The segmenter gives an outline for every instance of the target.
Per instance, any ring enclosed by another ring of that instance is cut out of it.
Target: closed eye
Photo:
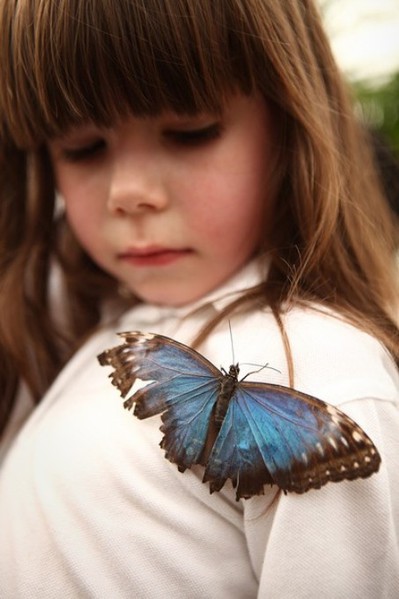
[[[79,147],[63,148],[61,153],[63,159],[69,162],[77,162],[87,160],[95,157],[105,150],[106,146],[106,142],[102,139],[98,139],[91,143]]]
[[[192,146],[194,147],[203,145],[210,141],[219,138],[222,132],[222,127],[220,123],[213,123],[207,126],[196,129],[175,129],[165,130],[164,136],[173,143],[184,146]]]

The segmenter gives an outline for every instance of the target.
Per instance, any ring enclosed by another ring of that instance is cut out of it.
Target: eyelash
[[[184,146],[199,146],[207,142],[219,138],[222,132],[222,127],[218,122],[202,128],[190,130],[175,130],[167,131],[165,134],[168,139]]]
[[[166,130],[163,135],[165,139],[179,146],[188,147],[199,147],[215,139],[219,138],[222,132],[222,127],[220,123],[214,123],[203,128],[188,130]],[[65,148],[62,152],[63,159],[69,162],[78,162],[96,158],[102,151],[106,149],[106,141],[101,139],[85,146],[71,149]]]
[[[62,149],[62,158],[68,162],[77,162],[87,160],[94,157],[102,151],[106,147],[106,143],[102,140],[99,140],[95,142],[86,146],[81,147],[72,149]]]

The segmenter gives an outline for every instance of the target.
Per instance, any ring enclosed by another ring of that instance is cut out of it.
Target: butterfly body
[[[215,424],[219,429],[226,415],[229,403],[235,391],[238,382],[239,366],[238,365],[231,365],[227,373],[223,368],[221,371],[223,375],[220,379],[220,388],[215,406],[214,417]]]
[[[141,419],[161,413],[163,437],[160,444],[165,451],[165,456],[182,471],[196,464],[202,464],[205,468],[203,482],[209,482],[211,492],[220,490],[227,479],[231,479],[238,499],[263,493],[264,484],[276,484],[285,492],[303,493],[312,488],[319,488],[330,481],[337,482],[345,479],[366,478],[378,470],[380,462],[378,451],[364,431],[352,420],[335,407],[313,397],[290,388],[273,384],[239,380],[239,364],[231,365],[228,371],[220,370],[195,350],[164,336],[138,332],[120,333],[125,343],[102,353],[99,357],[100,364],[114,367],[110,378],[123,397],[127,396],[136,379],[150,382],[125,400],[124,406]]]

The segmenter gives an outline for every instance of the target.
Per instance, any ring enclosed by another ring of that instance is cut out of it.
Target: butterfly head
[[[238,362],[237,364],[233,365],[235,364],[230,365],[228,375],[236,380],[238,379],[238,377],[240,370]]]
[[[222,373],[225,377],[228,377],[233,379],[237,381],[240,370],[238,362],[237,364],[233,365],[235,364],[230,365],[228,372],[225,368],[221,367],[220,369]]]

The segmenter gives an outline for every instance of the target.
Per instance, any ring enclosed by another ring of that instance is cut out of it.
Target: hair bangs
[[[60,0],[56,3],[43,0],[4,0],[10,8],[3,11],[3,20],[0,24],[2,66],[0,77],[0,122],[3,132],[21,147],[35,147],[47,139],[61,134],[70,127],[89,120],[106,127],[117,117],[130,112],[139,116],[155,115],[167,109],[188,114],[204,111],[218,112],[227,93],[237,90],[250,94],[254,87],[248,47],[248,36],[240,20],[240,12],[227,3],[216,0],[197,2],[190,0],[74,0]]]

